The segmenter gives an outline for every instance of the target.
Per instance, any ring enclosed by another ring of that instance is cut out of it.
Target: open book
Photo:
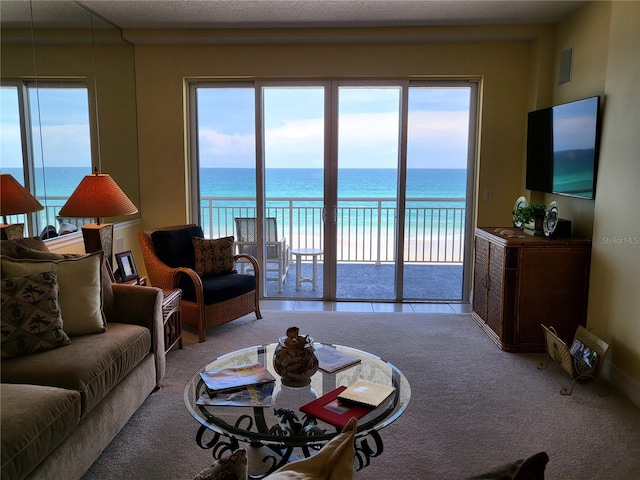
[[[201,377],[207,388],[210,394],[214,395],[220,392],[233,390],[248,386],[275,382],[275,379],[261,363],[256,363],[200,372]]]
[[[345,401],[376,408],[380,405],[394,393],[396,389],[392,386],[379,384],[360,379],[359,379],[338,395],[338,399]]]

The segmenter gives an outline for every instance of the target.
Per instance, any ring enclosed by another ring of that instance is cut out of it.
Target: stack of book
[[[275,379],[261,363],[243,365],[199,372],[206,388],[197,400],[197,405],[258,406],[270,406]]]
[[[375,383],[360,379],[348,387],[342,386],[331,391],[315,400],[300,407],[300,411],[310,416],[342,429],[352,417],[359,419],[377,408],[393,395],[396,389],[392,386]]]

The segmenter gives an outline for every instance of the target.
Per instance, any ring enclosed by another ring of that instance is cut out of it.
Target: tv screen
[[[531,190],[590,199],[594,198],[595,190],[599,143],[599,97],[596,96],[532,112],[528,116],[527,149],[527,164],[526,187]]]

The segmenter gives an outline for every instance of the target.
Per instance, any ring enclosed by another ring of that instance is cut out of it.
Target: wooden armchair
[[[152,286],[164,289],[181,288],[182,292],[181,306],[183,323],[197,328],[200,342],[206,341],[206,331],[215,326],[223,324],[245,315],[255,312],[257,318],[262,319],[259,307],[259,267],[255,258],[250,255],[242,254],[233,256],[234,265],[240,259],[250,262],[256,275],[239,274],[235,269],[230,273],[200,277],[195,270],[195,258],[193,237],[203,237],[202,229],[195,224],[174,226],[139,232],[138,236],[148,278]]]

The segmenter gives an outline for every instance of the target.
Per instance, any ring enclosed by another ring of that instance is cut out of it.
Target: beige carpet
[[[640,478],[640,409],[615,390],[602,398],[593,384],[577,385],[571,397],[560,396],[559,390],[570,383],[567,375],[552,363],[547,371],[538,371],[536,365],[545,358],[545,354],[515,354],[502,352],[473,322],[470,315],[263,311],[264,319],[259,321],[246,317],[210,331],[207,342],[199,345],[193,331],[185,334],[185,348],[168,353],[166,375],[162,389],[151,395],[85,476],[83,480],[114,479],[189,479],[211,462],[211,451],[199,449],[194,439],[199,425],[188,413],[182,400],[185,382],[202,366],[220,355],[236,349],[276,341],[293,324],[319,341],[349,345],[378,355],[396,365],[410,380],[413,397],[406,412],[394,423],[381,431],[385,452],[357,475],[356,479],[380,480],[401,479],[439,480],[460,479],[483,472],[503,463],[543,451],[550,455],[546,478],[553,480],[577,479],[622,480]]]

